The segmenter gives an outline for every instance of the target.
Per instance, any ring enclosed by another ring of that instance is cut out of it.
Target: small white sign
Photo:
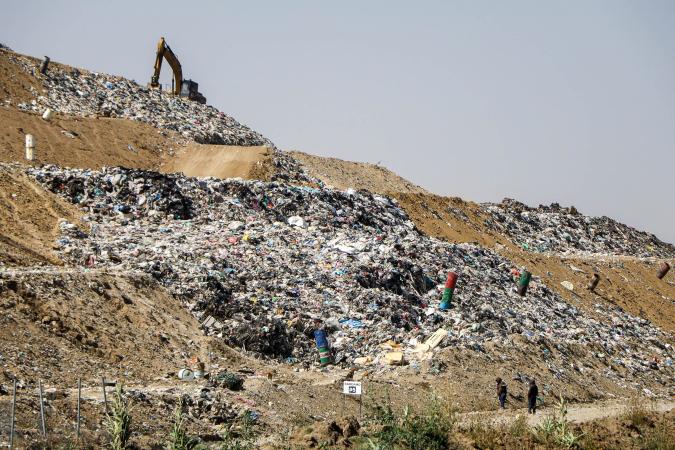
[[[344,381],[343,384],[343,394],[350,395],[361,395],[362,393],[362,386],[361,382],[357,381]]]

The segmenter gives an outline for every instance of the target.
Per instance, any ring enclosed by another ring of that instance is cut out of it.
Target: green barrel
[[[319,357],[321,365],[326,365],[330,364],[331,360],[331,356],[330,351],[327,347],[322,347],[318,349],[319,353]]]
[[[529,284],[531,279],[531,273],[526,270],[521,273],[521,274],[520,278],[518,282],[518,286],[517,291],[519,295],[524,296],[525,296]]]

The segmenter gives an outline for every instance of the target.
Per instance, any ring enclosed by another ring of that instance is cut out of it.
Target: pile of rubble
[[[438,346],[484,351],[488,342],[509,347],[516,334],[565,358],[578,358],[578,343],[636,375],[649,372],[648,361],[654,356],[673,361],[672,338],[646,321],[616,309],[597,306],[592,318],[566,302],[535,277],[525,298],[515,292],[511,261],[471,243],[455,245],[422,235],[395,201],[363,191],[341,191],[252,181],[200,179],[113,167],[101,172],[47,167],[26,169],[39,183],[82,208],[87,229],[62,221],[58,254],[71,265],[143,271],[150,274],[179,297],[211,334],[219,336],[228,343],[261,356],[309,365],[318,361],[312,333],[320,326],[328,331],[336,364],[398,362],[387,359],[387,352],[400,352],[411,361]],[[460,274],[452,310],[438,310],[441,290],[449,269]],[[553,372],[562,374],[568,369],[551,362]],[[649,376],[668,376],[665,370]]]
[[[490,216],[486,223],[488,227],[508,236],[517,244],[530,251],[543,253],[550,252],[569,254],[605,254],[641,257],[675,258],[675,246],[660,240],[652,234],[637,230],[607,217],[592,217],[581,214],[573,207],[562,207],[556,203],[549,205],[532,208],[512,199],[505,199],[499,204],[482,204],[482,210]]]

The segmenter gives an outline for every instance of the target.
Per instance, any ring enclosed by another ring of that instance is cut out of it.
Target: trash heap
[[[42,114],[46,108],[64,114],[82,117],[107,117],[128,119],[147,123],[157,128],[175,131],[187,140],[205,144],[244,146],[266,146],[275,150],[273,160],[277,170],[276,178],[291,181],[309,181],[308,177],[293,158],[277,149],[270,140],[212,106],[205,105],[158,90],[145,87],[123,77],[87,71],[51,63],[45,75],[39,74],[39,62],[19,54],[10,54],[10,60],[17,64],[26,72],[40,78],[46,90],[46,95],[39,95],[31,102],[17,105],[19,109]]]
[[[660,240],[652,234],[637,230],[607,217],[592,217],[581,214],[573,207],[562,207],[556,203],[547,206],[541,205],[537,208],[531,208],[513,199],[504,199],[500,204],[487,203],[482,205],[482,209],[490,218],[485,222],[488,227],[510,237],[512,241],[527,250],[540,253],[551,252],[567,254],[603,254],[642,257],[675,258],[675,246]]]
[[[597,306],[593,317],[586,316],[534,277],[526,297],[516,295],[510,261],[482,247],[469,244],[455,245],[422,235],[395,201],[365,191],[320,189],[269,182],[203,179],[120,168],[92,171],[47,166],[25,170],[42,185],[81,207],[88,227],[84,230],[62,220],[57,253],[72,265],[147,272],[178,296],[209,332],[232,345],[261,356],[291,363],[318,364],[312,335],[319,326],[327,331],[336,364],[396,362],[386,357],[391,351],[403,353],[408,361],[437,348],[449,347],[485,351],[488,342],[509,346],[515,335],[571,358],[576,344],[599,349],[616,364],[640,374],[649,370],[643,363],[655,354],[673,360],[672,338],[646,321],[619,310]],[[441,312],[438,307],[448,270],[460,274],[450,310]]]

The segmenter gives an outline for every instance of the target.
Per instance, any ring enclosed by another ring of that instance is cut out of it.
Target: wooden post
[[[10,436],[9,447],[11,449],[13,449],[13,443],[15,424],[16,401],[16,389],[17,391],[16,383],[16,379],[14,379],[13,384],[13,396],[11,412]]]
[[[82,379],[78,378],[78,387],[77,408],[77,413],[76,434],[76,440],[79,441],[80,431],[80,414],[81,408],[80,410],[81,398],[81,380]]]
[[[40,411],[41,425],[43,438],[46,438],[46,430],[45,419],[44,410],[43,393],[41,381],[40,379],[39,384],[39,393]]]
[[[104,401],[105,409],[106,414],[108,414],[108,409],[107,398],[106,389],[105,378],[103,377],[102,376],[101,380],[103,392]]]
[[[341,417],[344,417],[345,414],[346,400],[347,395],[343,392],[343,403],[342,408]]]

